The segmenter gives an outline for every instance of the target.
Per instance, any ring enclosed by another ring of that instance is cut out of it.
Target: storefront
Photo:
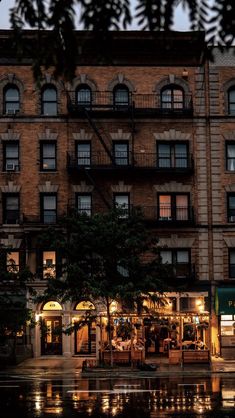
[[[233,288],[218,288],[216,291],[216,312],[219,318],[219,326],[220,346],[221,356],[225,358],[235,358],[235,287]]]

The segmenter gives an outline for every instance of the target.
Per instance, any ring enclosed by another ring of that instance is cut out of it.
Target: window
[[[158,220],[163,221],[185,221],[189,220],[189,196],[185,194],[163,194],[158,196]]]
[[[174,85],[170,85],[166,87],[161,91],[161,108],[164,109],[175,109],[175,110],[184,108],[184,94],[183,90],[179,87]]]
[[[57,92],[54,86],[50,85],[46,85],[42,91],[42,101],[41,106],[42,104],[42,110],[41,108],[42,115],[51,116],[57,115]]]
[[[3,197],[3,222],[7,224],[18,224],[19,222],[19,215],[20,217],[19,210],[19,195],[17,194],[4,194]]]
[[[228,113],[231,115],[235,115],[235,87],[233,87],[228,90]]]
[[[187,168],[188,166],[188,148],[187,144],[177,143],[159,143],[157,145],[158,167],[161,168]]]
[[[115,106],[128,106],[129,104],[129,89],[124,85],[120,84],[116,86],[115,87],[113,91],[113,101]]]
[[[46,171],[52,171],[56,170],[56,143],[54,142],[48,142],[42,141],[40,144],[40,166],[41,170]]]
[[[78,166],[90,166],[91,162],[91,146],[90,142],[81,142],[77,143],[77,162]]]
[[[19,252],[17,251],[7,252],[7,257],[6,262],[7,272],[12,273],[18,273],[19,271],[20,266],[19,259]]]
[[[227,143],[226,146],[226,169],[229,171],[235,171],[235,143],[231,144],[232,143]]]
[[[91,216],[91,208],[92,210],[91,203],[91,195],[89,194],[78,194],[77,197],[77,207],[78,213],[82,214],[86,214],[87,216]]]
[[[129,216],[130,207],[129,200],[129,194],[115,194],[114,197],[114,203],[116,208],[120,210],[121,210],[120,217],[121,218],[125,218]]]
[[[117,165],[124,165],[124,166],[129,164],[129,146],[128,142],[114,142],[113,146],[114,152],[114,157],[116,166]]]
[[[41,200],[42,218],[42,222],[46,224],[56,223],[57,217],[57,199],[55,194],[45,194],[41,196]]]
[[[87,105],[91,105],[92,99],[92,94],[91,89],[88,85],[84,84],[79,86],[76,91],[76,101],[77,105],[85,106]]]
[[[228,194],[228,222],[234,223],[235,221],[235,194]]]
[[[43,259],[43,279],[54,278],[56,277],[56,252],[54,251],[43,251],[43,255],[42,253]]]
[[[7,171],[19,171],[19,143],[14,141],[15,142],[11,141],[12,142],[4,142],[3,146],[4,160],[4,170]]]
[[[231,249],[229,252],[229,277],[231,278],[235,278],[235,249]]]
[[[190,257],[189,250],[179,249],[181,250],[164,250],[160,251],[160,253],[162,264],[166,264],[169,265],[171,270],[174,277],[189,277],[191,268],[190,265]]]
[[[4,92],[4,113],[8,115],[13,115],[17,113],[20,109],[20,97],[18,88],[14,85],[9,85],[5,87]]]

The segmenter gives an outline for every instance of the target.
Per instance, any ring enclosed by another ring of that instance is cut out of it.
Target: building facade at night
[[[141,318],[142,337],[149,342],[145,347],[146,355],[154,352],[158,337],[158,353],[167,354],[169,340],[180,338],[181,344],[201,338],[212,354],[220,353],[225,357],[234,357],[235,335],[235,128],[235,57],[229,53],[223,55],[215,50],[214,62],[208,62],[205,53],[204,34],[199,32],[187,33],[113,32],[108,50],[101,54],[96,41],[89,32],[77,32],[79,55],[76,76],[71,83],[54,79],[50,70],[45,71],[43,80],[39,88],[33,79],[30,60],[25,58],[18,62],[8,48],[10,31],[0,31],[0,190],[1,194],[0,233],[2,247],[6,249],[6,269],[27,265],[35,276],[33,287],[39,291],[44,289],[47,275],[59,274],[57,267],[60,255],[50,249],[38,250],[37,236],[50,225],[56,225],[71,207],[91,215],[114,205],[124,205],[128,213],[132,207],[141,207],[147,227],[159,237],[162,261],[173,266],[173,279],[177,285],[184,284],[183,291],[168,292],[168,305],[152,318]],[[42,304],[36,304],[29,300],[29,306],[32,310],[38,325],[31,332],[30,341],[35,356],[60,354],[64,356],[94,354],[99,350],[100,328],[93,323],[73,335],[58,335],[52,331],[61,325],[66,326],[80,317],[87,307],[87,301],[63,304],[54,299]],[[88,306],[98,310],[101,321],[103,309],[94,301]],[[47,332],[43,334],[39,322],[46,324]],[[25,35],[32,39],[34,33],[28,30]]]

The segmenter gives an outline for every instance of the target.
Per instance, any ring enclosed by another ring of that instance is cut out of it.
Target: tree
[[[61,232],[61,239],[57,236],[56,240],[50,240],[54,233],[50,231],[45,232],[41,239],[41,246],[48,245],[51,241],[51,249],[60,243],[59,248],[66,260],[62,267],[62,274],[56,278],[48,278],[47,287],[42,300],[58,297],[63,303],[68,300],[72,301],[96,299],[102,302],[106,309],[108,338],[110,350],[112,350],[112,321],[111,306],[113,301],[117,301],[127,309],[131,310],[135,307],[140,310],[143,299],[148,298],[152,292],[162,292],[167,288],[164,280],[167,276],[167,267],[161,264],[157,240],[145,227],[140,213],[134,212],[130,216],[126,216],[126,212],[121,209],[115,209],[105,213],[98,213],[91,217],[84,214],[76,214],[66,219],[65,229],[66,233]]]
[[[69,80],[73,76],[78,58],[76,51],[78,51],[76,37],[74,30],[79,22],[85,30],[93,31],[101,37],[102,43],[110,35],[112,30],[128,29],[134,18],[137,22],[138,29],[143,30],[159,31],[163,30],[167,31],[172,29],[174,22],[174,14],[177,7],[180,3],[189,15],[190,29],[195,30],[205,31],[208,43],[230,46],[234,40],[235,34],[235,7],[234,0],[136,0],[133,11],[131,0],[15,0],[15,5],[10,12],[11,23],[14,30],[16,43],[22,54],[29,52],[33,59],[33,67],[35,76],[39,78],[41,73],[40,66],[55,66],[55,75],[62,75]],[[37,30],[34,41],[30,45],[29,41],[23,42],[22,30],[26,26]],[[50,43],[43,33],[44,29],[50,30]]]

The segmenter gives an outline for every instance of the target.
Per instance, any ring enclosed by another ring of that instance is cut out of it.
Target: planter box
[[[210,351],[208,350],[183,350],[182,352],[182,356],[183,364],[190,363],[210,363]]]

